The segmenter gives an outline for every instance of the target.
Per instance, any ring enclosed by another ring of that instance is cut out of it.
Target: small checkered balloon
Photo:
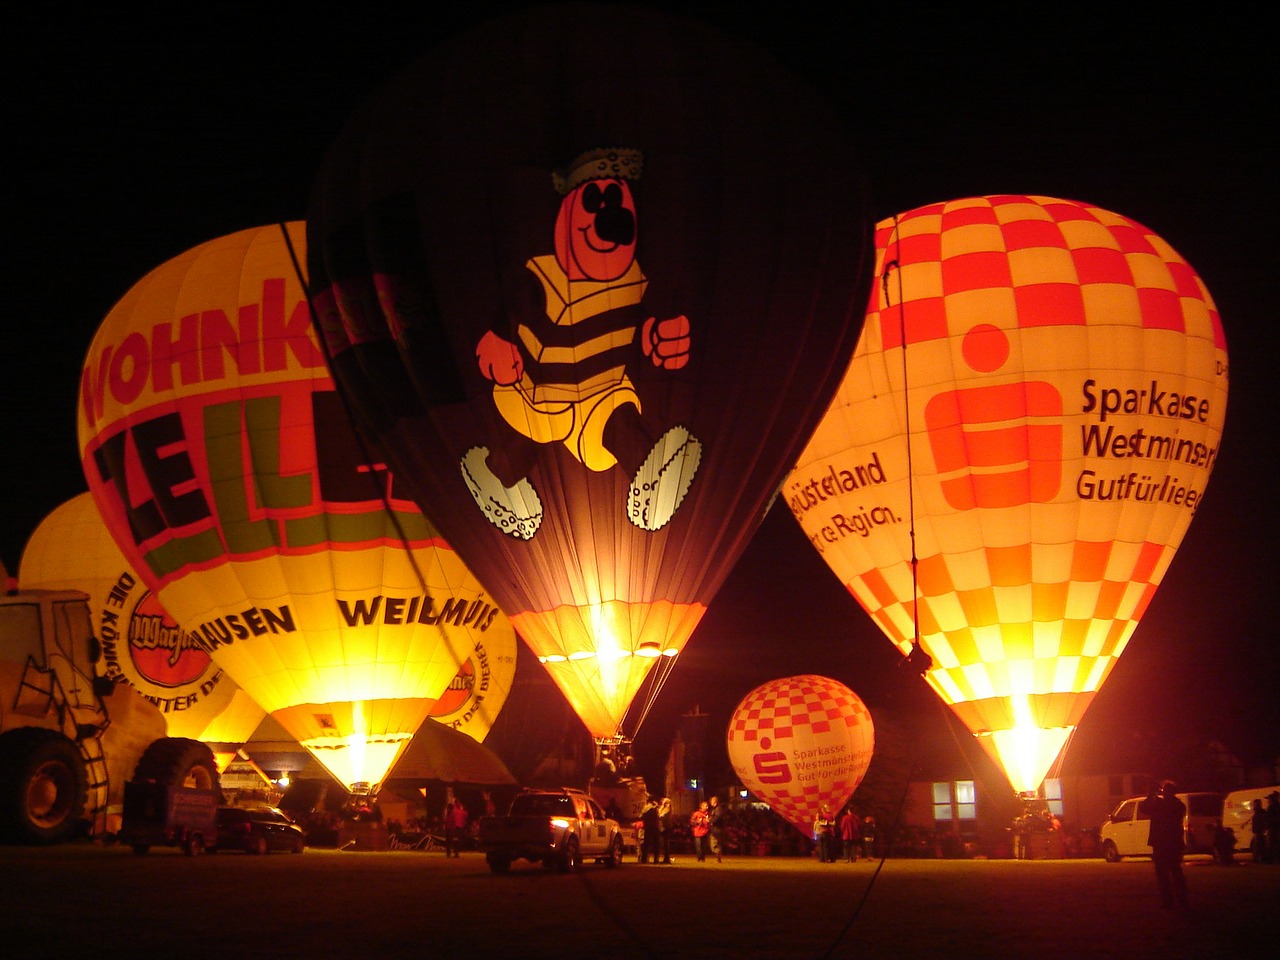
[[[834,680],[814,674],[772,680],[749,693],[736,708],[729,723],[727,743],[730,760],[743,785],[770,808],[809,836],[815,819],[825,805],[833,820],[858,787],[870,763],[874,745],[874,730],[870,713],[854,691]]]

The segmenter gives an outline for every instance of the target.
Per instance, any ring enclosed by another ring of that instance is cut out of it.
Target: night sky
[[[1198,270],[1215,299],[1225,326],[1232,369],[1225,434],[1208,495],[1153,603],[1084,724],[1138,724],[1180,735],[1213,735],[1249,754],[1280,750],[1280,639],[1277,578],[1276,335],[1274,59],[1257,24],[1185,18],[1166,9],[1138,22],[1059,8],[1067,20],[1026,12],[1010,23],[966,8],[939,13],[897,4],[851,22],[834,22],[806,3],[774,4],[750,13],[733,4],[678,4],[678,8],[767,47],[792,70],[822,88],[848,119],[860,149],[877,220],[927,203],[989,193],[1031,193],[1084,201],[1127,215],[1158,232]],[[97,324],[120,296],[153,267],[201,242],[251,226],[302,218],[322,155],[360,99],[438,40],[510,5],[469,4],[466,11],[405,15],[376,2],[341,15],[220,5],[161,19],[96,11],[41,20],[33,8],[8,17],[5,46],[7,140],[3,466],[0,557],[13,573],[30,531],[57,505],[86,489],[78,463],[73,413],[80,367]],[[656,738],[696,704],[719,722],[759,682],[796,673],[821,673],[845,681],[869,703],[930,704],[895,665],[897,654],[808,545],[789,513],[775,508],[682,656],[650,720]],[[814,168],[814,190],[846,190],[840,171]]]

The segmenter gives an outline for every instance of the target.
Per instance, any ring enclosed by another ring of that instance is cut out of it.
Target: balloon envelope
[[[1020,792],[1037,788],[1129,640],[1204,495],[1222,432],[1228,380],[1226,346],[1217,309],[1199,276],[1164,240],[1128,218],[1083,203],[1010,194],[926,206],[877,225],[877,275],[863,333],[840,391],[783,489],[789,506],[829,566],[901,651],[911,650],[918,615],[920,645],[933,660],[924,677],[976,735]]]
[[[677,655],[750,537],[848,361],[864,301],[870,243],[857,163],[839,125],[818,101],[763,56],[689,21],[624,7],[565,5],[499,21],[444,46],[369,103],[332,149],[307,219],[312,284],[336,374],[442,531],[492,591],[594,736],[618,736],[629,706],[658,658]]]
[[[165,719],[168,736],[205,740],[222,762],[247,740],[262,719],[265,711],[217,666],[205,650],[167,614],[125,558],[101,518],[87,491],[60,505],[39,524],[25,546],[19,569],[19,583],[26,589],[76,589],[88,594],[94,632],[102,647],[101,675],[131,685],[160,709]]]
[[[727,740],[729,758],[744,787],[808,836],[815,818],[824,807],[833,817],[855,792],[866,773],[874,748],[874,724],[864,704],[852,690],[835,680],[815,675],[803,675],[773,680],[753,690],[739,704],[730,718]]]
[[[235,233],[198,246],[149,273],[109,312],[90,349],[83,373],[79,422],[83,466],[95,501],[127,559],[190,637],[346,786],[378,784],[482,638],[512,629],[487,593],[352,431],[314,336],[311,317],[280,225]],[[287,233],[302,257],[303,227],[294,222]]]

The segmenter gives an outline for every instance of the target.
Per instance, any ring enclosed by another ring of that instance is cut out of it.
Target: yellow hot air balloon
[[[110,311],[91,345],[83,372],[78,421],[83,468],[96,504],[125,556],[192,639],[349,789],[375,789],[482,637],[511,629],[489,596],[351,429],[313,334],[310,315],[281,226],[242,231],[201,245],[150,272]],[[299,260],[305,256],[301,222],[286,226]]]
[[[1222,434],[1228,379],[1225,338],[1215,305],[1199,276],[1163,239],[1126,217],[1082,203],[1032,196],[991,196],[930,205],[885,221],[877,227],[877,277],[863,333],[840,392],[783,488],[786,500],[813,544],[859,602],[904,654],[920,643],[914,662],[1021,791],[1036,790],[1131,637],[1203,498]]]
[[[264,712],[161,607],[133,568],[128,564],[100,517],[89,493],[85,492],[60,505],[39,524],[25,546],[19,568],[19,581],[25,589],[76,589],[89,595],[94,631],[103,651],[98,670],[113,681],[128,683],[158,707],[163,714],[169,736],[201,740],[211,747],[221,771],[262,721]]]

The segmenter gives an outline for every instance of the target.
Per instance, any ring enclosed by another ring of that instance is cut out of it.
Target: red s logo
[[[754,767],[761,783],[770,784],[782,784],[789,783],[793,778],[785,754],[780,751],[774,751],[767,753],[757,753],[753,759]]]

